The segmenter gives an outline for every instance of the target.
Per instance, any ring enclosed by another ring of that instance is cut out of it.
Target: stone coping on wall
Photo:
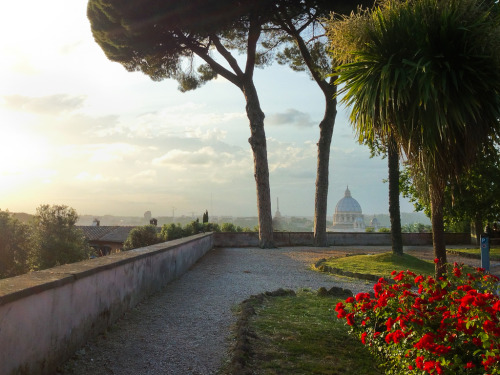
[[[73,282],[74,281],[127,263],[165,251],[169,248],[173,248],[181,244],[185,244],[197,240],[201,237],[206,236],[206,234],[200,234],[187,238],[183,238],[141,248],[78,262],[59,266],[43,270],[30,272],[19,276],[4,279],[0,279],[0,306],[15,300],[21,298]]]

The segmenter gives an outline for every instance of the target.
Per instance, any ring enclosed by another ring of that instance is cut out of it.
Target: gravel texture
[[[366,253],[389,250],[386,248],[303,248],[295,247],[274,249],[244,248],[217,248],[210,251],[180,278],[172,282],[162,291],[150,297],[129,312],[104,334],[97,337],[76,353],[74,357],[62,366],[58,374],[90,375],[94,374],[141,375],[169,374],[173,375],[196,374],[216,374],[218,369],[227,358],[227,352],[230,345],[230,327],[237,319],[231,310],[251,295],[282,288],[291,289],[309,288],[315,290],[322,286],[328,289],[334,286],[349,289],[354,293],[371,290],[373,283],[334,276],[312,271],[308,268],[319,259],[334,256],[342,256],[348,253]],[[429,253],[424,248],[411,251],[412,255]]]

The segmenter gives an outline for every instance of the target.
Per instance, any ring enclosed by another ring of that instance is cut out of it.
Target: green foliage
[[[339,67],[339,83],[346,83],[342,91],[345,95],[343,102],[352,106],[351,119],[356,125],[359,134],[364,138],[372,138],[375,133],[384,136],[392,132],[405,151],[409,161],[418,164],[428,178],[437,178],[435,174],[442,176],[455,176],[469,164],[477,150],[486,140],[492,129],[498,130],[500,81],[498,44],[500,39],[497,15],[483,3],[472,0],[453,1],[417,0],[407,2],[389,1],[369,12],[362,13],[333,25],[330,33],[335,50],[342,57],[350,54],[352,61]],[[464,126],[472,122],[475,126]]]
[[[341,86],[338,95],[343,95],[342,102],[351,107],[350,120],[361,139],[379,138],[385,143],[392,137],[404,153],[413,175],[422,174],[432,203],[434,255],[440,260],[436,265],[437,274],[442,273],[446,258],[443,217],[444,191],[447,182],[458,177],[472,165],[489,139],[500,131],[500,14],[495,3],[472,0],[387,0],[370,10],[362,11],[340,20],[331,19],[328,32],[332,42],[334,58],[342,64],[334,72],[339,76],[335,83]]]
[[[365,232],[369,233],[373,233],[375,232],[375,228],[373,227],[365,227]]]
[[[137,227],[131,230],[126,240],[125,240],[123,249],[125,251],[148,246],[161,242],[161,238],[158,233],[156,226],[152,225],[146,225],[144,226]]]
[[[402,232],[407,233],[427,233],[432,232],[432,229],[430,225],[425,225],[421,223],[411,223],[413,224],[409,224],[402,226]]]
[[[220,226],[216,223],[204,223],[203,226],[203,232],[219,232],[221,231]]]
[[[368,293],[359,293],[355,298],[350,297],[336,306],[337,317],[346,320],[354,335],[360,337],[362,343],[385,363],[385,374],[441,374],[445,375],[464,374],[500,374],[500,329],[498,325],[500,314],[500,300],[496,293],[499,279],[495,276],[473,271],[465,274],[461,266],[455,264],[444,277],[437,279],[421,276],[409,271],[392,272],[394,283],[389,284],[386,280],[382,279],[374,285],[374,298]]]
[[[458,179],[448,181],[445,188],[444,197],[444,213],[446,230],[460,232],[469,232],[468,222],[479,219],[482,225],[486,222],[493,222],[500,219],[500,153],[497,139],[493,144],[486,145],[475,163]],[[401,172],[400,185],[403,196],[411,201],[417,211],[423,211],[430,217],[430,204],[427,193],[423,187],[426,183],[425,176],[412,174],[408,167]]]
[[[76,262],[89,258],[90,252],[90,248],[84,237],[83,233],[74,226],[78,218],[77,212],[74,209],[64,205],[42,205],[37,208],[32,227],[32,241],[29,261],[31,269],[44,269],[64,264]]]
[[[180,223],[174,224],[172,223],[163,225],[160,236],[164,241],[168,241],[181,238],[190,236],[195,234],[209,232],[220,232],[221,230],[218,224],[214,223],[200,223],[198,219],[187,224],[183,227]]]
[[[184,237],[184,231],[181,225],[172,223],[167,225],[167,224],[163,225],[161,232],[161,236],[165,241],[169,241],[177,239]]]
[[[223,223],[221,226],[221,232],[243,232],[243,228],[239,226],[237,226],[232,223]]]
[[[4,278],[11,277],[28,272],[29,268],[27,262],[29,250],[29,226],[12,217],[9,212],[0,210],[0,278]]]
[[[391,231],[391,229],[390,228],[382,227],[383,228],[379,228],[378,232],[381,233],[390,233]]]

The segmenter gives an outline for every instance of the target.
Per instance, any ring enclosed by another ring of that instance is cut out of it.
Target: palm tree
[[[371,10],[366,10],[339,20],[330,19],[329,34],[336,58],[345,62],[337,69],[338,83],[344,85],[339,93],[344,94],[342,101],[351,107],[350,119],[359,134],[367,138],[379,137],[386,140],[393,136],[415,174],[422,173],[426,178],[431,206],[431,216],[437,277],[443,274],[446,261],[443,218],[444,189],[447,181],[460,176],[474,161],[482,145],[492,133],[498,132],[500,113],[500,22],[495,3],[475,0],[409,0],[404,2],[389,0]]]

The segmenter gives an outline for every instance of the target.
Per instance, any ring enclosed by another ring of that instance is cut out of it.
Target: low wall
[[[86,261],[66,265],[11,278],[0,280],[0,375],[51,374],[55,372],[56,366],[68,358],[91,337],[103,331],[126,311],[135,305],[148,295],[163,288],[167,283],[183,274],[200,258],[214,246],[212,234],[202,234],[194,236]]]
[[[390,233],[343,232],[328,232],[327,235],[328,246],[391,246],[391,237]],[[253,247],[259,245],[258,233],[254,232],[234,233],[224,232],[222,233],[214,233],[214,245],[217,247]],[[274,232],[274,239],[276,246],[313,246],[313,232]],[[432,245],[432,233],[403,233],[403,244],[407,246],[419,246]],[[469,233],[445,233],[446,245],[458,245],[462,244],[467,245],[471,244],[471,238]]]

